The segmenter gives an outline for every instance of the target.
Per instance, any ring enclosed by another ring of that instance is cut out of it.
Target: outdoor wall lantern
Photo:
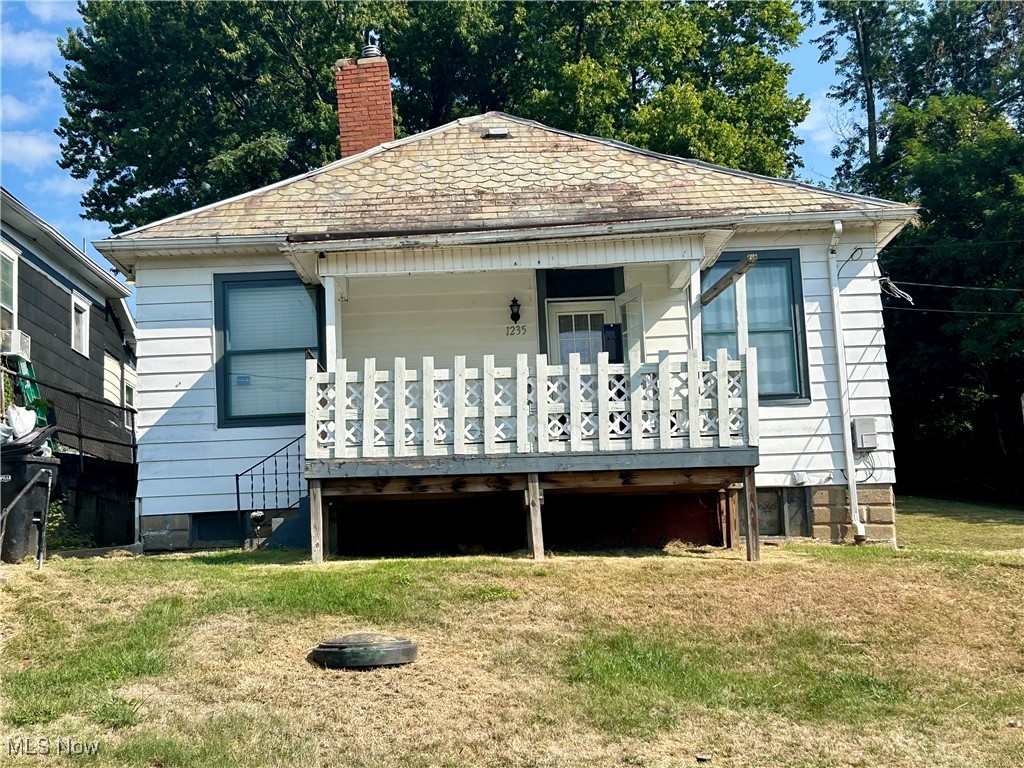
[[[514,296],[509,305],[510,313],[510,319],[512,323],[518,323],[522,314],[520,314],[521,305]]]

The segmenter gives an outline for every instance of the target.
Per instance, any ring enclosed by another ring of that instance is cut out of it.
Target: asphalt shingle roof
[[[321,233],[373,235],[380,234],[503,229],[672,218],[707,218],[903,208],[902,204],[826,190],[791,181],[768,178],[722,168],[697,161],[659,155],[616,142],[571,134],[496,111],[458,121],[336,162],[295,178],[122,234],[119,239],[139,240],[187,237],[283,235],[314,236]],[[509,138],[483,138],[489,128],[507,128]]]

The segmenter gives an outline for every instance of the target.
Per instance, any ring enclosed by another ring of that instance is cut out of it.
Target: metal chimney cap
[[[367,44],[362,47],[359,58],[364,58],[381,57],[382,55],[380,48],[375,44]]]

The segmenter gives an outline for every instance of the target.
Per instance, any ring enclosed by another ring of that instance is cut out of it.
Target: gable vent
[[[511,138],[507,127],[501,126],[499,127],[490,127],[482,134],[482,138],[487,139],[504,139]]]

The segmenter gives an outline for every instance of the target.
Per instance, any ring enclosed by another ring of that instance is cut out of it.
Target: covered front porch
[[[545,556],[541,510],[546,494],[600,494],[621,497],[623,506],[638,495],[711,495],[719,544],[737,546],[740,517],[756,516],[752,469],[758,464],[757,360],[741,329],[737,349],[703,353],[701,327],[701,268],[711,263],[728,238],[717,232],[652,237],[427,248],[411,247],[367,254],[346,243],[297,244],[290,258],[299,273],[324,286],[325,353],[306,361],[306,476],[311,488],[313,557],[322,559],[326,541],[336,543],[348,509],[366,513],[366,501],[481,498],[480,494],[519,494],[527,514],[528,546],[537,559]],[[757,522],[748,538],[748,556],[757,558]]]
[[[637,494],[719,493],[716,521],[723,545],[738,546],[740,515],[747,517],[747,553],[757,559],[757,528],[752,469],[758,462],[756,350],[752,350],[733,361],[721,349],[714,360],[701,360],[694,350],[683,356],[662,352],[657,363],[612,363],[603,351],[592,365],[581,362],[579,353],[571,353],[567,365],[549,365],[546,355],[518,355],[513,366],[499,366],[492,355],[471,366],[459,355],[450,368],[438,368],[428,356],[412,367],[401,357],[383,371],[375,358],[365,358],[357,370],[342,358],[330,372],[312,358],[307,361],[306,475],[311,488],[313,557],[322,559],[329,503],[343,510],[345,501],[460,498],[470,494],[520,492],[528,515],[527,542],[535,558],[544,558],[542,510],[545,492],[620,494]]]

